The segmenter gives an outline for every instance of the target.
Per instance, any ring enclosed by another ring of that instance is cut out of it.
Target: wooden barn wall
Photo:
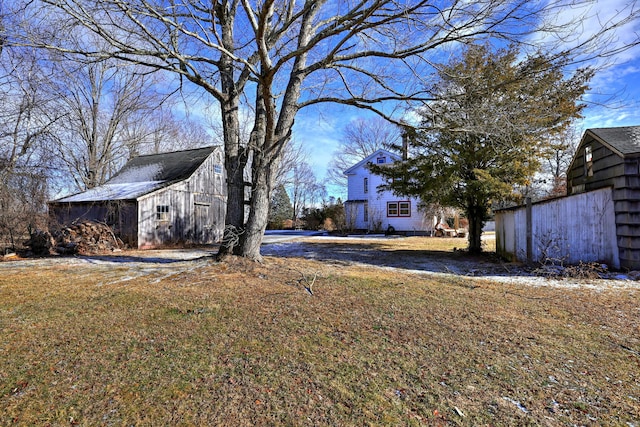
[[[640,270],[640,180],[638,159],[632,158],[630,159],[625,159],[624,168],[624,175],[616,179],[616,184],[613,192],[613,196],[615,207],[615,219],[621,266],[628,269]]]
[[[578,148],[570,169],[567,173],[567,190],[569,195],[593,190],[606,187],[614,186],[618,178],[622,176],[624,172],[623,159],[607,147],[592,138],[587,138]],[[592,147],[593,176],[587,176],[585,167],[584,148],[588,145]]]
[[[220,241],[224,228],[224,219],[226,203],[224,173],[215,173],[214,164],[221,164],[221,160],[213,153],[189,179],[150,194],[139,198],[138,223],[138,247],[143,248],[149,248],[181,243],[208,244]],[[169,206],[168,220],[159,220],[157,216],[157,206]]]
[[[616,234],[614,206],[611,187],[532,205],[532,261],[543,262],[547,259],[557,263],[576,264],[580,262],[603,262],[614,268],[620,268],[620,262]],[[508,259],[527,262],[527,254],[526,207],[496,212],[496,252]]]
[[[49,212],[51,220],[50,226],[54,228],[86,220],[100,221],[101,222],[105,220],[108,211],[107,207],[104,203],[90,202],[85,203],[51,203],[49,206]]]
[[[592,138],[586,138],[580,146],[568,174],[568,190],[570,194],[577,194],[581,192],[586,192],[605,187],[613,187],[613,195],[617,241],[620,265],[624,269],[640,269],[640,159],[636,156],[622,157]],[[585,145],[591,145],[593,152],[593,176],[589,177],[585,175],[584,158],[584,149]]]

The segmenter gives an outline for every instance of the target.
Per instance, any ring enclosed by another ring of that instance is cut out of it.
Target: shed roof
[[[139,197],[161,188],[168,184],[164,181],[143,181],[134,183],[112,184],[108,183],[101,186],[95,187],[86,191],[56,200],[55,202],[66,203],[77,202],[93,202],[109,200],[133,200]]]
[[[124,167],[105,184],[80,193],[68,196],[54,201],[59,203],[84,202],[92,202],[110,200],[132,200],[174,183],[189,178],[216,148],[214,145],[210,147],[156,154],[138,156],[126,163]]]
[[[625,127],[597,128],[588,129],[586,132],[591,134],[602,143],[608,146],[620,155],[623,156],[635,154],[640,154],[640,126],[629,126]]]
[[[139,156],[132,159],[115,175],[108,182],[108,184],[115,184],[139,182],[164,181],[179,181],[187,178],[192,175],[195,171],[214,150],[214,146],[189,150]]]

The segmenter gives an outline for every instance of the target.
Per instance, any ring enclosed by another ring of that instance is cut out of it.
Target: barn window
[[[363,183],[363,187],[365,195],[367,192],[368,194],[368,177],[365,177]]]
[[[167,205],[158,205],[156,211],[156,220],[159,221],[169,221],[169,208],[171,208]]]
[[[411,205],[409,201],[401,201],[399,202],[387,202],[387,217],[411,217]]]
[[[222,172],[222,165],[220,164],[215,164],[214,167],[214,173],[217,174],[221,174]]]
[[[590,146],[585,146],[585,150],[584,154],[585,160],[585,172],[588,177],[593,176],[593,162],[592,147]]]

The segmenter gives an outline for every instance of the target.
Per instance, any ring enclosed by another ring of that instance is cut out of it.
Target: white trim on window
[[[395,201],[393,202],[387,202],[387,217],[411,217],[411,201]]]
[[[584,147],[585,169],[585,173],[587,177],[593,176],[593,159],[592,146],[588,145]]]
[[[157,205],[156,208],[156,221],[169,221],[170,219],[169,215],[170,213],[170,206],[166,205]]]

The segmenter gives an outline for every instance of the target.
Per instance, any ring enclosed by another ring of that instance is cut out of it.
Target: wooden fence
[[[522,207],[504,209],[496,212],[496,252],[507,259],[532,263],[549,262],[571,264],[582,262],[603,262],[616,269],[620,267],[616,234],[614,207],[611,187],[552,200],[540,202]]]

